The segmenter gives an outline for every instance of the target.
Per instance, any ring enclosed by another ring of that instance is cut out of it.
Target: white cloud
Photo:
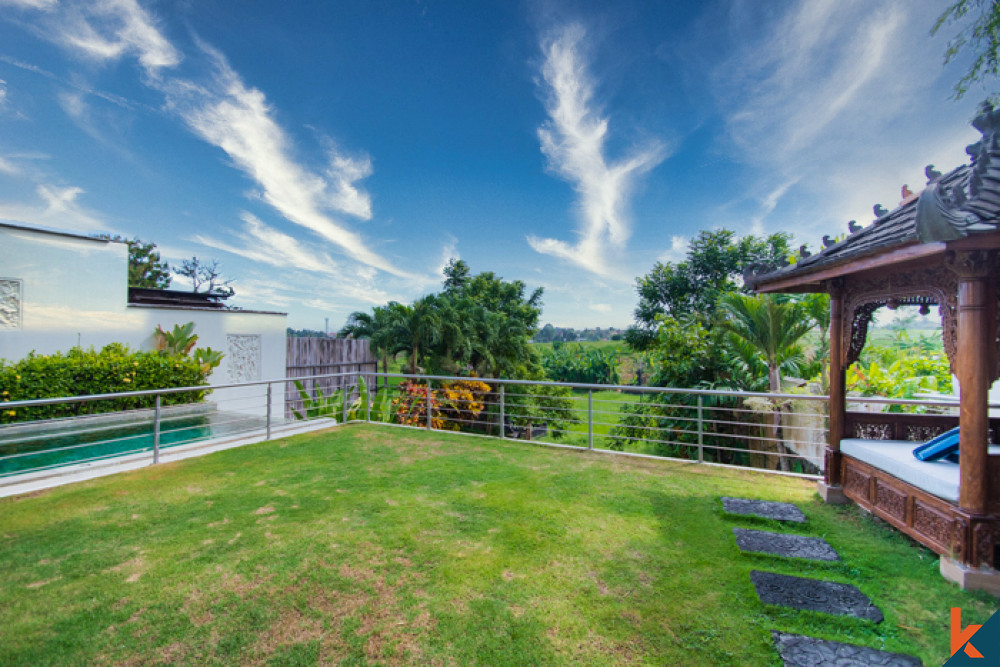
[[[671,238],[671,247],[657,258],[661,263],[675,263],[683,261],[686,259],[689,243],[688,238],[681,235],[673,235]]]
[[[309,229],[338,246],[350,257],[362,263],[401,277],[413,277],[367,247],[362,237],[331,216],[330,210],[368,220],[371,216],[370,198],[356,187],[355,182],[371,173],[370,161],[366,158],[355,158],[333,153],[324,178],[295,161],[292,156],[291,143],[284,131],[275,121],[264,94],[259,90],[247,87],[221,54],[205,46],[204,51],[213,64],[213,72],[205,87],[182,80],[167,81],[159,88],[166,94],[170,108],[178,114],[199,137],[225,151],[238,167],[261,187],[260,197],[288,220]]]
[[[940,146],[943,135],[953,140],[964,128],[954,126],[954,109],[944,109],[947,88],[938,80],[945,43],[928,37],[930,23],[941,9],[931,0],[800,0],[774,7],[749,0],[735,0],[723,32],[699,36],[700,43],[712,39],[740,45],[717,64],[707,78],[723,112],[727,155],[760,170],[751,190],[764,194],[747,197],[752,203],[742,220],[727,224],[757,234],[783,227],[809,239],[816,234],[841,232],[850,218],[868,224],[873,204],[897,205],[900,186],[908,181],[915,191],[923,186],[923,165],[938,160],[943,171],[959,164],[968,133],[947,151]],[[938,97],[943,104],[928,103]]]
[[[68,4],[55,22],[49,25],[43,33],[55,43],[97,61],[116,60],[127,55],[135,55],[148,75],[156,77],[160,68],[177,66],[181,61],[181,55],[157,28],[154,18],[134,0],[99,0],[98,2]]]
[[[53,8],[58,4],[58,0],[0,0],[0,7],[5,5],[23,9],[47,10]]]
[[[37,185],[36,193],[41,201],[37,203],[23,203],[0,202],[0,218],[56,228],[83,232],[112,231],[106,223],[76,201],[85,190],[76,186],[62,187],[49,184]]]
[[[298,269],[338,275],[343,269],[326,254],[315,254],[309,251],[298,241],[292,237],[266,225],[252,214],[244,212],[241,216],[244,222],[244,231],[233,234],[243,243],[238,246],[203,235],[196,235],[189,240],[255,261],[279,267]]]
[[[367,266],[410,279],[422,279],[405,272],[370,249],[364,239],[333,216],[340,213],[366,221],[372,217],[371,197],[356,184],[372,173],[371,158],[331,150],[326,168],[320,174],[298,162],[293,155],[292,143],[283,128],[278,124],[263,92],[245,84],[221,53],[202,43],[200,53],[208,62],[210,73],[202,83],[172,75],[169,70],[181,63],[181,54],[160,32],[153,17],[134,0],[101,0],[91,4],[71,3],[41,20],[39,29],[48,39],[85,57],[102,61],[135,56],[148,74],[144,83],[165,94],[168,108],[178,115],[197,136],[224,151],[236,166],[259,186],[259,197],[288,220],[310,230],[340,247],[347,256]],[[87,117],[82,98],[69,93],[62,98],[63,107],[77,120]]]
[[[629,155],[616,162],[608,162],[604,154],[609,122],[593,106],[594,85],[580,54],[586,31],[579,24],[571,24],[553,33],[541,46],[545,57],[542,73],[547,89],[546,109],[550,118],[537,132],[551,171],[573,185],[578,194],[581,220],[577,230],[578,240],[575,246],[556,239],[529,236],[528,242],[535,251],[565,259],[599,275],[611,275],[606,253],[609,249],[621,251],[630,235],[630,223],[625,212],[628,197],[637,177],[653,168],[665,158],[666,152],[660,143],[649,143],[635,147]]]
[[[435,271],[436,276],[444,277],[444,271],[451,259],[460,259],[460,255],[458,251],[458,239],[452,235],[448,234],[444,243],[440,257],[440,261]]]
[[[602,313],[608,313],[612,311],[611,305],[602,303],[598,303],[596,304],[589,304],[588,307],[591,310]]]
[[[0,109],[6,104],[7,92],[7,84],[5,80],[0,79]]]

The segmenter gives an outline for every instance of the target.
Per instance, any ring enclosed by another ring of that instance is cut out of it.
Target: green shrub
[[[585,347],[579,344],[571,345],[556,345],[550,350],[544,350],[541,355],[541,363],[548,378],[557,381],[590,384],[603,384],[614,385],[620,382],[618,367],[618,350],[614,348]]]
[[[2,403],[12,401],[112,393],[206,385],[207,374],[198,361],[182,355],[169,355],[158,352],[134,351],[122,344],[112,342],[99,351],[75,347],[65,353],[38,355],[33,352],[19,362],[0,361],[0,424],[153,407],[155,403],[155,396],[127,397],[107,400],[71,403],[15,409],[4,408]],[[162,405],[197,402],[203,400],[206,391],[163,395]]]

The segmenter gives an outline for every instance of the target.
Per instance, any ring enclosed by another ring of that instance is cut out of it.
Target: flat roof
[[[97,238],[95,236],[40,226],[19,222],[12,221],[4,219],[0,219],[0,227],[2,227],[66,237],[103,243],[119,242],[109,239]]]

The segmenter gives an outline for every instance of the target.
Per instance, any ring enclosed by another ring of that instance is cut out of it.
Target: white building
[[[286,372],[286,313],[224,309],[196,296],[179,305],[154,304],[150,298],[129,297],[127,244],[0,221],[0,360],[17,361],[32,351],[43,354],[66,351],[75,346],[100,348],[109,343],[121,342],[135,349],[152,349],[152,333],[158,325],[165,330],[194,321],[198,347],[210,347],[226,354],[209,379],[212,386],[284,377]],[[212,399],[229,410],[258,413],[265,411],[264,389],[215,391]],[[271,401],[276,415],[282,415],[283,388],[277,385]]]

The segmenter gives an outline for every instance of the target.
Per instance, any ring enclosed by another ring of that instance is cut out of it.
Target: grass
[[[937,557],[854,509],[822,505],[807,481],[758,473],[545,448],[530,444],[378,426],[352,425],[168,464],[0,502],[0,664],[401,664],[703,664],[778,665],[769,634],[774,629],[914,654],[930,666],[948,658],[948,609],[960,605],[964,623],[983,623],[996,608],[996,598],[960,591],[937,575]],[[886,614],[882,624],[763,606],[756,598],[748,576],[752,568],[856,583]],[[731,531],[736,525],[825,536],[845,560],[824,565],[739,554]],[[806,527],[791,528],[722,515],[722,494],[796,502],[810,518]]]

